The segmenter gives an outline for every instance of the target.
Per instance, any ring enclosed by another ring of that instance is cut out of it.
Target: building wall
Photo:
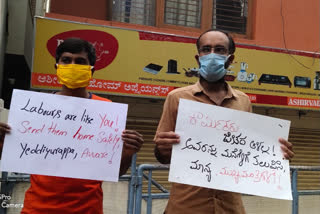
[[[286,48],[288,49],[299,50],[314,52],[319,52],[320,42],[320,32],[319,28],[320,24],[320,2],[316,0],[300,1],[302,0],[272,0],[264,1],[256,0],[255,2],[253,18],[253,36],[252,40],[241,39],[237,39],[238,42],[252,44],[269,47]],[[287,42],[285,47],[284,39]]]
[[[319,28],[320,24],[320,2],[316,0],[300,1],[302,0],[270,0],[266,1],[260,0],[253,0],[251,21],[252,21],[251,29],[252,33],[251,38],[247,39],[235,35],[236,42],[269,47],[282,48],[314,52],[319,52],[320,40],[319,42],[320,32]],[[52,0],[50,12],[55,14],[48,14],[47,16],[60,18],[77,20],[83,22],[88,22],[96,24],[118,26],[139,29],[155,31],[166,33],[183,35],[197,37],[199,33],[162,28],[157,28],[148,26],[127,24],[116,22],[106,21],[109,14],[107,1],[101,0],[94,0],[88,1],[82,0],[78,1],[74,0],[65,1],[61,0]],[[75,17],[60,16],[56,14],[70,15]]]
[[[108,9],[108,1],[106,0],[70,0],[67,1],[63,0],[51,0],[51,3],[50,12],[55,13],[67,14],[69,15],[88,18],[92,18],[101,20],[105,20],[107,19]]]

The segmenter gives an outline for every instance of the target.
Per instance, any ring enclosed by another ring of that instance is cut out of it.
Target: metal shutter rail
[[[127,123],[127,129],[132,129],[137,131],[143,135],[145,141],[143,146],[139,152],[137,156],[137,164],[147,163],[152,164],[159,164],[159,163],[154,156],[154,144],[153,140],[158,124],[158,120],[154,120],[150,119],[149,121],[147,120],[131,120],[129,119]],[[154,171],[152,176],[154,180],[155,180],[167,189],[170,190],[171,185],[168,181],[168,171]],[[143,187],[143,192],[146,193],[147,191],[147,182],[144,178]],[[152,192],[156,192],[159,193],[160,191],[156,189],[153,185],[152,190]]]

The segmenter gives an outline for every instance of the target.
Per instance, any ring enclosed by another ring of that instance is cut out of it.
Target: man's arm
[[[168,132],[160,132],[156,133],[156,135],[154,141],[156,145],[154,150],[155,156],[160,163],[165,164],[169,164],[170,162],[172,150],[172,146],[175,144],[180,143],[180,136],[172,131]]]
[[[158,126],[156,134],[154,138],[155,147],[154,152],[155,156],[160,163],[165,164],[169,164],[171,159],[172,145],[180,142],[180,136],[175,133],[174,132],[176,123],[177,113],[179,98],[173,94],[169,93],[164,104],[163,109],[162,115],[159,123]]]
[[[124,143],[123,148],[121,160],[119,176],[120,176],[126,173],[131,164],[132,155],[138,152],[142,146],[144,142],[143,137],[141,134],[136,131],[132,130],[124,130],[122,134],[122,139]]]

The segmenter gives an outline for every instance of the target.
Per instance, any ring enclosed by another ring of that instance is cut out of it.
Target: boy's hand
[[[129,150],[130,150],[134,153],[138,152],[141,148],[144,142],[143,137],[141,134],[136,131],[132,130],[124,130],[122,134],[122,139],[124,143],[124,149]]]

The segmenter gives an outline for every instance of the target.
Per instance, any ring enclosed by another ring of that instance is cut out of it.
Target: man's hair
[[[228,37],[229,43],[228,49],[229,53],[230,54],[234,54],[235,50],[236,50],[235,43],[233,39],[227,32],[211,29],[210,29],[206,31],[201,34],[198,38],[196,42],[197,49],[199,50],[200,48],[200,40],[203,35],[209,32],[213,31],[220,32],[224,34]]]
[[[78,38],[67,38],[57,47],[56,52],[56,62],[57,64],[61,56],[64,52],[69,52],[73,54],[78,53],[85,52],[87,53],[89,62],[91,66],[94,66],[96,61],[96,56],[95,49],[92,44],[85,40]]]

